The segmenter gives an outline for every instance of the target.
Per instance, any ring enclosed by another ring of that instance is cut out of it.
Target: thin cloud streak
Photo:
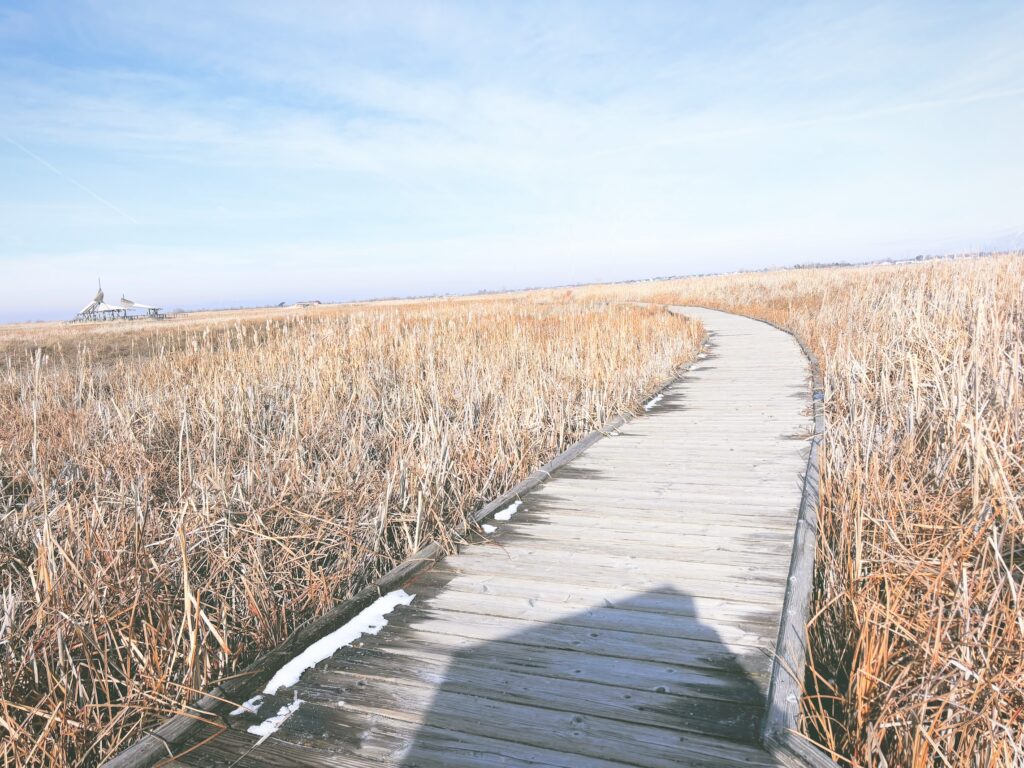
[[[9,136],[3,136],[4,139],[29,157],[35,160],[53,173],[72,184],[108,208],[136,225],[140,225],[140,222],[122,209],[90,188],[62,171],[46,160],[30,150],[22,144]]]

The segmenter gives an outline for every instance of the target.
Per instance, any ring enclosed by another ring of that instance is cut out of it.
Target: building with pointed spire
[[[165,317],[161,313],[159,307],[139,303],[126,299],[123,295],[119,304],[110,304],[105,301],[105,297],[101,282],[99,282],[97,292],[93,300],[79,311],[72,322],[98,321],[124,319],[131,319],[141,316],[160,318]],[[146,315],[129,314],[143,311]]]

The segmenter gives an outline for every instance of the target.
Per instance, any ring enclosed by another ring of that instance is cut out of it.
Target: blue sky
[[[513,3],[45,2],[0,3],[0,320],[66,317],[90,299],[98,276],[109,294],[170,307],[228,306],[310,298],[337,300],[718,271],[815,261],[856,260],[1024,245],[1024,45],[1024,3],[637,3]]]

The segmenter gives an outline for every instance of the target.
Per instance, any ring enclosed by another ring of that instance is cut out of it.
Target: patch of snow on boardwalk
[[[238,716],[247,713],[256,714],[263,702],[264,698],[264,694],[259,694],[249,699],[235,709],[230,712],[231,716]]]
[[[653,398],[647,403],[643,406],[645,411],[649,411],[653,408],[663,399],[664,395],[662,392]]]
[[[279,709],[277,714],[269,718],[258,724],[249,727],[247,732],[261,737],[259,744],[278,731],[285,721],[295,713],[303,702],[296,696],[293,703],[283,706]]]
[[[482,529],[485,534],[493,534],[497,530],[496,526],[489,524],[483,524]]]
[[[510,520],[512,516],[522,504],[521,500],[516,501],[494,515],[494,519],[500,521],[506,521]]]
[[[264,689],[264,693],[273,695],[281,688],[296,685],[304,671],[334,654],[337,650],[350,644],[365,634],[377,635],[387,623],[386,615],[399,605],[409,605],[415,597],[400,589],[382,596],[343,626],[314,643],[288,662],[273,676]]]

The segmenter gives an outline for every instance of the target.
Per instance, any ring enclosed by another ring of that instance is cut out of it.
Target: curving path
[[[525,497],[508,521],[487,521],[489,533],[404,586],[413,602],[394,608],[382,630],[342,649],[264,702],[255,713],[226,718],[230,729],[199,728],[190,738],[196,748],[169,764],[185,766],[562,766],[566,768],[694,765],[755,766],[776,764],[758,744],[790,564],[811,426],[808,362],[792,337],[761,322],[710,310],[687,308],[712,334],[708,354],[672,386],[649,412],[593,446]],[[268,718],[282,711],[277,732]]]

